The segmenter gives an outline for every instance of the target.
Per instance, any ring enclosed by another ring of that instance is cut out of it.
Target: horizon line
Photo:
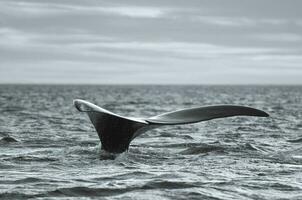
[[[71,86],[75,85],[94,86],[102,85],[107,86],[155,86],[302,86],[302,83],[293,84],[289,83],[284,84],[270,83],[219,83],[17,83],[19,82],[13,83],[7,83],[3,82],[2,84],[0,81],[0,86],[5,85],[42,85],[40,86],[46,85],[44,86],[51,85],[62,85]]]

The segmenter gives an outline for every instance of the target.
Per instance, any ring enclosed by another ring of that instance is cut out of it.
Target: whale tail
[[[76,99],[73,103],[76,108],[82,112],[86,112],[95,128],[102,144],[102,149],[108,152],[115,153],[121,153],[128,150],[130,143],[134,138],[150,129],[165,125],[176,125],[194,123],[219,118],[238,116],[251,116],[266,117],[270,116],[266,112],[256,109],[250,107],[229,105],[223,105],[200,107],[180,110],[166,113],[145,119],[141,118],[135,118],[125,117],[118,115],[84,100]]]

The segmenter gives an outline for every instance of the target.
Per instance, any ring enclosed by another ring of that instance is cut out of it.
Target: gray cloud
[[[260,1],[232,0],[227,2],[223,0],[191,1],[176,0],[158,1],[135,0],[127,1],[77,1],[56,0],[49,2],[31,0],[27,1],[12,0],[8,1],[2,0],[0,4],[0,82],[71,83],[231,83],[280,83],[301,84],[302,70],[301,64],[302,40],[301,36],[302,26],[302,13],[298,10],[302,5],[301,1],[293,0],[289,1],[273,0]]]

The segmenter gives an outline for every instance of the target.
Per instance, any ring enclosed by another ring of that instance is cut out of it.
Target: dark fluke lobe
[[[78,100],[74,100],[74,104],[77,109],[82,112],[86,112],[88,115],[97,132],[102,144],[102,149],[111,153],[121,153],[128,150],[131,141],[136,137],[150,129],[165,125],[176,125],[194,123],[219,118],[238,116],[251,116],[266,117],[270,116],[266,112],[256,109],[250,107],[229,105],[222,105],[201,107],[185,109],[166,113],[149,118],[135,118],[125,117],[118,115],[84,100],[76,99]]]
[[[151,123],[162,124],[167,124],[174,125],[178,124],[195,123],[209,120],[219,118],[229,117],[236,116],[249,116],[268,117],[269,115],[263,111],[256,109],[248,107],[241,106],[227,105],[219,105],[215,106],[210,106],[185,109],[177,111],[166,113],[156,116],[147,119],[147,121]]]

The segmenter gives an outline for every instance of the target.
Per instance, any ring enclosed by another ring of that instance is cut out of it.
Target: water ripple
[[[80,198],[131,199],[288,199],[301,199],[302,183],[301,173],[302,167],[301,145],[302,109],[302,87],[298,86],[147,86],[88,86],[80,85],[72,86],[0,85],[0,92],[0,183],[0,199],[76,199]],[[87,116],[76,111],[71,104],[74,98],[86,99],[122,115],[129,116],[151,116],[181,108],[194,106],[216,104],[237,104],[250,106],[265,110],[271,114],[272,118],[240,117],[213,120],[196,124],[180,126],[169,126],[149,131],[137,138],[132,142],[128,152],[113,156],[111,160],[104,159],[99,143],[99,139]]]

